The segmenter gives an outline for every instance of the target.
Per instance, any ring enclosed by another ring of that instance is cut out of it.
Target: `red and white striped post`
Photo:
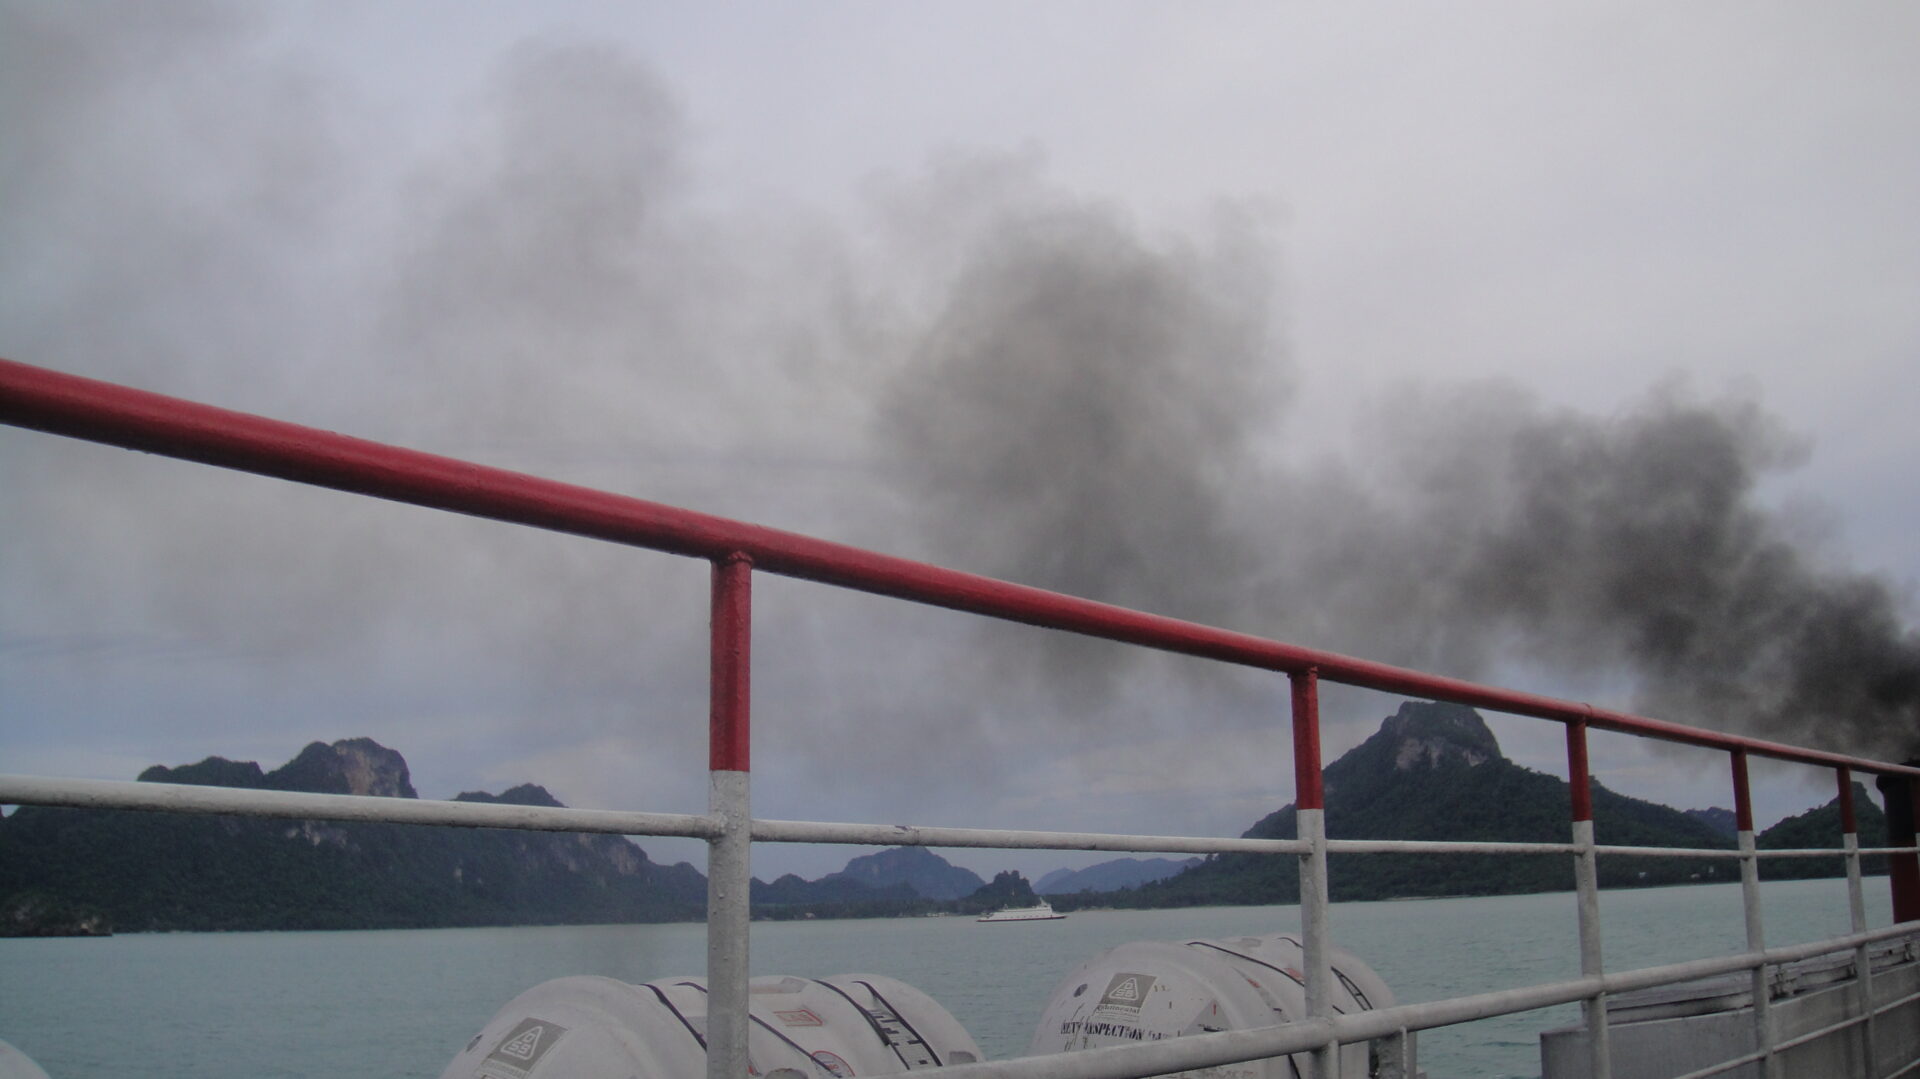
[[[720,832],[709,841],[707,947],[708,1014],[707,1035],[707,1079],[737,1079],[748,1074],[749,942],[751,868],[750,733],[751,558],[736,552],[713,563],[712,580],[710,668],[710,775],[709,814],[720,824]]]
[[[1604,973],[1590,770],[1587,737],[1588,728],[1585,720],[1575,720],[1566,725],[1572,843],[1576,846],[1575,869],[1581,972],[1584,977],[1597,977]],[[1606,995],[1603,991],[1581,1002],[1588,1035],[1591,1072],[1595,1079],[1611,1079],[1610,1040],[1606,1012]]]
[[[1748,756],[1746,749],[1735,749],[1730,753],[1740,862],[1747,951],[1757,953],[1765,950],[1754,825],[1749,777]],[[1751,987],[1756,1049],[1762,1056],[1763,1073],[1770,1079],[1779,1079],[1780,1060],[1773,1052],[1774,1036],[1770,1004],[1768,964],[1762,962],[1751,971]]]
[[[1317,669],[1310,668],[1290,674],[1292,724],[1295,772],[1297,837],[1308,843],[1308,850],[1298,855],[1306,1003],[1309,1017],[1331,1019],[1334,1014],[1331,1001],[1333,980],[1330,954],[1326,834],[1324,816],[1324,788],[1321,765]],[[1337,1079],[1339,1068],[1338,1044],[1332,1042],[1317,1049],[1312,1055],[1316,1079]]]

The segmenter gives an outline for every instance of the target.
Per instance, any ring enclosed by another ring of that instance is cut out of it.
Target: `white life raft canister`
[[[682,1079],[706,1074],[707,994],[704,978],[676,978],[635,985],[604,977],[574,976],[550,980],[520,994],[497,1013],[443,1071],[442,1079]],[[750,980],[749,1074],[767,1079],[842,1079],[890,1074],[981,1060],[979,1048],[958,1021],[927,995],[891,977],[850,973],[818,980],[786,976],[761,977]]]
[[[1120,945],[1081,965],[1062,982],[1048,1001],[1027,1053],[1034,1055],[1138,1043],[1188,1035],[1262,1027],[1306,1018],[1304,952],[1296,935],[1274,934],[1265,936],[1178,942],[1134,942]],[[1331,948],[1334,1014],[1393,1006],[1394,1000],[1386,984],[1364,963],[1344,949]],[[1208,1079],[1289,1079],[1309,1073],[1304,1059],[1285,1057],[1188,1071],[1179,1075]],[[1370,1075],[1368,1046],[1350,1045],[1341,1050],[1342,1075]]]

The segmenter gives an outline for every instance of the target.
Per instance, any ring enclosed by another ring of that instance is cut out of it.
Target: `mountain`
[[[705,877],[687,864],[661,866],[625,837],[387,824],[22,807],[0,822],[0,908],[96,911],[117,931],[369,928],[650,921],[697,918],[705,906]],[[284,766],[264,773],[258,764],[211,757],[192,765],[148,768],[139,778],[143,781],[402,798],[416,798],[404,757],[368,738],[310,744]],[[554,806],[562,804],[543,788],[528,783],[498,795],[469,791],[456,800]]]
[[[1016,870],[999,871],[991,882],[987,882],[957,904],[960,912],[970,914],[984,913],[1007,907],[1024,907],[1036,905],[1039,899],[1030,883]]]
[[[1407,702],[1369,739],[1325,768],[1326,826],[1331,838],[1536,842],[1567,842],[1569,796],[1566,781],[1516,765],[1504,756],[1493,733],[1474,709],[1448,703]],[[1572,863],[1565,855],[1334,855],[1329,858],[1329,891],[1335,899],[1498,894],[1572,888]],[[1298,858],[1288,855],[1216,855],[1176,876],[1140,886],[1119,903],[1138,906],[1296,902],[1298,897]],[[1711,826],[1670,808],[1616,794],[1597,782],[1593,786],[1596,835],[1601,843],[1641,846],[1731,847],[1731,841]],[[1643,885],[1738,878],[1733,865],[1683,859],[1602,858],[1599,863],[1602,886]],[[1296,838],[1297,812],[1291,804],[1255,823],[1244,835],[1257,838]]]
[[[1070,894],[1084,891],[1103,892],[1131,887],[1172,876],[1201,862],[1199,858],[1191,858],[1176,861],[1168,858],[1122,858],[1099,863],[1079,870],[1059,869],[1049,872],[1033,885],[1033,890],[1040,895]]]
[[[822,882],[854,882],[876,890],[904,884],[920,897],[935,900],[949,900],[968,897],[987,882],[970,870],[954,866],[924,847],[897,847],[851,859],[843,870],[822,878]]]
[[[1722,807],[1711,807],[1706,809],[1690,809],[1684,811],[1685,815],[1709,826],[1729,838],[1736,838],[1738,832],[1736,815],[1733,810]]]
[[[1832,801],[1796,816],[1784,819],[1755,836],[1756,848],[1780,850],[1839,846],[1842,837],[1839,801],[1837,795]],[[1760,861],[1760,874],[1763,879],[1802,879],[1845,875],[1845,860],[1839,856],[1766,859]],[[1859,844],[1863,848],[1886,847],[1887,833],[1885,814],[1869,797],[1863,784],[1856,782],[1852,784]],[[1880,854],[1861,858],[1864,874],[1886,873],[1886,858]]]

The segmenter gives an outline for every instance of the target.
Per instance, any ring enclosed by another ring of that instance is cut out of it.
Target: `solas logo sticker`
[[[1123,972],[1114,975],[1095,1008],[1095,1016],[1121,1014],[1137,1018],[1142,1004],[1157,980],[1153,975]]]
[[[529,1017],[516,1025],[484,1059],[475,1074],[475,1079],[526,1079],[542,1057],[553,1047],[566,1032],[566,1028],[545,1020]]]

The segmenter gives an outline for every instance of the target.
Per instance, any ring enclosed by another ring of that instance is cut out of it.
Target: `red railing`
[[[782,822],[753,822],[746,811],[746,777],[750,764],[750,579],[757,570],[975,614],[1284,673],[1290,678],[1299,842],[1281,844],[1315,863],[1302,877],[1303,917],[1316,952],[1323,944],[1326,893],[1318,683],[1322,680],[1564,723],[1578,885],[1582,897],[1582,975],[1599,979],[1597,924],[1589,926],[1594,853],[1647,853],[1594,845],[1587,737],[1593,728],[1723,751],[1730,757],[1749,905],[1756,903],[1748,760],[1756,756],[1835,769],[1848,844],[1856,831],[1851,781],[1854,772],[1879,775],[1889,793],[1890,846],[1913,848],[1914,783],[1920,768],[1770,742],[1430,674],[1109,605],[673,507],[0,360],[0,423],[376,497],[708,560],[713,564],[710,765],[714,787],[711,818],[662,823],[710,840],[710,925],[733,924],[735,933],[710,933],[709,967],[717,1022],[745,1021],[745,895],[733,893],[725,918],[719,912],[721,890],[744,893],[746,845],[755,837],[779,836]],[[1920,921],[1920,861],[1912,851],[1891,854],[1895,922]],[[1590,1003],[1589,1023],[1600,1028],[1602,992],[1596,980],[1576,994]],[[1104,844],[1081,837],[1070,844],[1090,849],[1179,849]],[[735,1061],[710,1056],[711,1075],[731,1077]],[[1327,975],[1315,961],[1309,969],[1309,1001]],[[994,846],[985,833],[966,837],[947,829],[948,840]],[[1750,948],[1761,952],[1756,909],[1749,913]],[[832,825],[796,831],[833,842]],[[713,1042],[744,1045],[744,1027]],[[214,796],[196,809],[175,811],[217,811],[223,803]],[[1596,1071],[1604,1072],[1604,1035],[1596,1048]],[[125,791],[103,791],[98,797],[127,799]],[[721,995],[739,998],[723,1009]]]
[[[386,499],[720,562],[744,558],[752,569],[1002,619],[1290,674],[1313,671],[1323,680],[1685,744],[1872,774],[1920,777],[1920,769],[1681,725],[1575,702],[1478,684],[1155,615],[621,495],[324,431],[0,359],[0,423]]]

